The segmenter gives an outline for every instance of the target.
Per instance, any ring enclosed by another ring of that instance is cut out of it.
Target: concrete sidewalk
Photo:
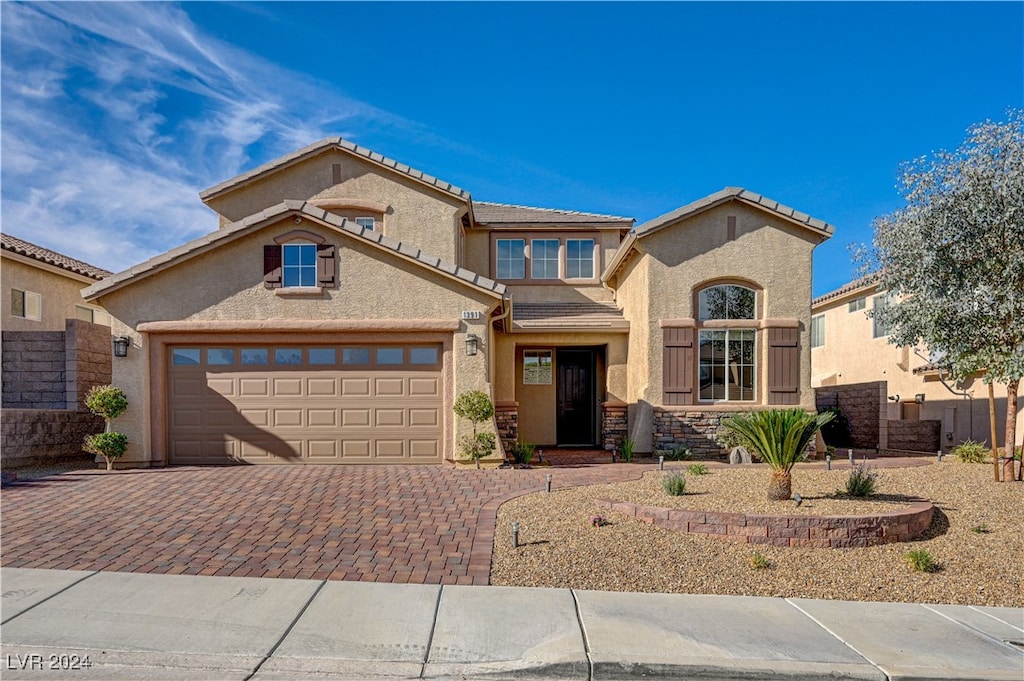
[[[211,680],[414,679],[638,679],[956,679],[1021,681],[1024,677],[1024,613],[1023,609],[693,595],[646,594],[522,588],[429,585],[69,571],[2,568],[2,653],[0,675],[5,679],[207,679]]]

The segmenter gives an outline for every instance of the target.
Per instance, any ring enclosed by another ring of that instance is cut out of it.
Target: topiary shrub
[[[496,436],[492,433],[478,433],[477,425],[490,419],[494,413],[494,406],[488,395],[480,390],[464,392],[456,398],[453,409],[457,415],[472,422],[473,432],[472,436],[464,436],[459,443],[463,456],[474,460],[478,470],[480,467],[480,460],[491,453],[496,445]]]
[[[90,454],[102,456],[106,463],[106,467],[108,471],[112,470],[114,461],[124,455],[127,449],[128,439],[126,435],[122,433],[110,431],[87,436],[83,444],[83,449]]]
[[[990,451],[986,444],[977,442],[971,440],[967,440],[953,448],[951,452],[961,463],[985,463],[990,455]]]

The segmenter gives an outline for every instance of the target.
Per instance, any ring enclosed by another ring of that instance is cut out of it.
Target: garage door
[[[440,463],[442,458],[442,401],[441,350],[440,345],[262,345],[172,346],[168,348],[168,428],[170,464],[210,464],[237,461],[263,463]]]

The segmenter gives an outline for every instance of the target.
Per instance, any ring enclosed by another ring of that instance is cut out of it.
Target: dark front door
[[[596,442],[596,393],[595,389],[596,369],[594,350],[559,349],[556,354],[557,380],[557,439],[559,445],[573,445],[594,446]]]

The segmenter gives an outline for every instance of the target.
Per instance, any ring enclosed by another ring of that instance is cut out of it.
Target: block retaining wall
[[[604,508],[623,513],[648,523],[673,530],[743,543],[761,545],[831,548],[862,547],[911,540],[919,536],[930,526],[934,508],[928,501],[914,501],[904,510],[861,516],[780,516],[672,509],[597,498],[594,502]]]

